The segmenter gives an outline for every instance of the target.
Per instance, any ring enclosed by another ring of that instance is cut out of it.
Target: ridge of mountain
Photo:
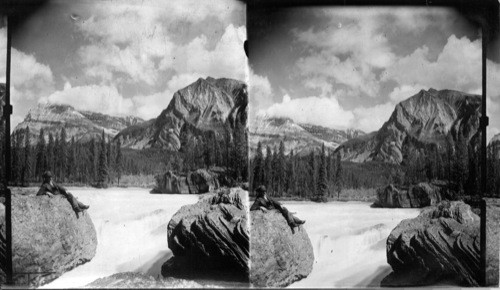
[[[452,90],[436,90],[432,88],[426,91],[424,90],[397,104],[390,117],[376,133],[352,139],[340,145],[335,151],[341,154],[342,159],[355,162],[378,161],[400,164],[404,159],[410,147],[421,148],[428,148],[433,145],[443,149],[447,138],[457,142],[459,134],[463,134],[469,144],[477,148],[479,141],[479,122],[481,102],[480,96]]]
[[[55,104],[47,103],[39,104],[30,110],[22,122],[17,125],[12,134],[14,135],[23,132],[28,126],[30,130],[30,144],[36,144],[42,127],[47,141],[49,134],[58,135],[64,126],[67,136],[67,141],[74,137],[76,142],[83,142],[88,141],[94,138],[101,138],[103,129],[106,137],[113,138],[121,130],[129,126],[144,122],[143,120],[137,117],[129,116],[118,117],[90,111],[81,111],[77,110],[72,106],[64,104]]]
[[[160,148],[175,151],[180,150],[182,137],[188,134],[200,135],[204,132],[212,132],[221,139],[227,127],[233,129],[237,121],[246,123],[246,111],[248,100],[245,83],[237,80],[225,78],[215,79],[209,76],[205,79],[200,78],[193,83],[177,91],[174,95],[167,108],[162,111],[159,116],[144,123],[131,126],[121,131],[114,139],[121,138],[123,147],[138,149],[151,148]]]
[[[365,133],[359,130],[350,129],[342,130],[324,127],[323,126],[294,122],[291,118],[281,117],[274,117],[262,115],[254,117],[250,124],[250,136],[249,145],[252,156],[257,149],[259,140],[264,148],[268,146],[272,147],[278,147],[280,142],[283,141],[285,146],[285,153],[288,154],[293,150],[295,154],[303,155],[307,154],[313,150],[320,148],[324,144],[327,149],[332,150],[336,149],[340,144],[355,137],[363,136]]]

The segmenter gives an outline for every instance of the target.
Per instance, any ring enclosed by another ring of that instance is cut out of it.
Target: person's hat
[[[53,176],[51,172],[49,171],[45,171],[42,176],[42,178],[46,179],[44,178],[49,178]]]
[[[258,193],[265,193],[266,191],[266,187],[264,185],[262,185],[260,186],[256,189],[257,194]]]

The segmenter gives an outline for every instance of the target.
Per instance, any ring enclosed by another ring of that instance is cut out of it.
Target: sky
[[[70,104],[78,110],[88,110],[117,116],[132,115],[147,119],[157,117],[162,110],[166,108],[175,92],[202,77],[224,77],[247,81],[247,60],[242,45],[246,38],[246,12],[244,3],[231,0],[152,0],[134,1],[130,0],[74,1],[59,0],[50,2],[24,21],[12,38],[11,98],[14,109],[12,120],[13,128],[22,121],[30,109],[41,103]],[[0,55],[6,55],[6,28],[0,28]],[[5,81],[5,61],[0,59],[0,81]]]
[[[295,122],[309,123],[338,129],[353,128],[369,132],[378,130],[390,116],[396,104],[424,89],[452,89],[481,95],[481,36],[479,28],[472,25],[455,10],[448,8],[424,7],[420,8],[410,7],[397,8],[391,7],[301,7],[299,8],[263,9],[257,8],[248,11],[248,21],[250,92],[251,119],[259,115],[292,118]],[[500,132],[500,65],[488,59],[488,113],[490,117],[489,136]]]

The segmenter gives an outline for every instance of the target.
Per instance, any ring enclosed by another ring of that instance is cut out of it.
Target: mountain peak
[[[476,145],[481,101],[479,96],[452,90],[436,90],[431,87],[428,91],[423,90],[398,104],[389,119],[373,137],[348,144],[342,144],[339,148],[344,159],[358,162],[370,161],[374,160],[400,164],[410,146],[419,147],[435,145],[442,147],[447,137],[456,139],[460,131],[468,139],[471,145]]]
[[[136,126],[120,133],[117,137],[124,138],[123,146],[138,149],[153,147],[177,151],[181,148],[181,137],[190,134],[202,134],[202,132],[211,131],[219,135],[223,134],[226,123],[233,124],[238,117],[245,113],[246,103],[238,99],[239,93],[245,84],[237,80],[209,77],[205,79],[200,77],[194,82],[175,92],[171,101],[156,119],[143,126]]]

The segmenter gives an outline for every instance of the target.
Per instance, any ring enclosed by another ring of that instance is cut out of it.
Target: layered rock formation
[[[486,257],[485,282],[485,286],[490,286],[499,287],[499,272],[500,264],[499,260],[500,246],[500,200],[496,198],[484,198],[482,204],[482,208],[481,210],[485,212],[486,246],[485,253]]]
[[[221,140],[227,127],[234,129],[236,120],[245,123],[248,100],[245,83],[231,79],[216,79],[209,77],[205,79],[200,79],[175,93],[167,108],[155,119],[145,124],[130,127],[118,134],[116,138],[122,138],[122,146],[136,149],[151,148],[161,148],[176,151],[182,148],[181,140],[188,136],[198,136],[211,131]]]
[[[480,220],[478,216],[472,212],[470,206],[462,202],[444,202],[426,209],[416,218],[403,220],[391,233],[387,240],[387,260],[394,271],[381,281],[381,287],[394,286],[398,287],[431,285],[441,282],[456,284],[463,286],[478,286],[480,279],[480,238],[479,234]]]
[[[98,279],[86,285],[86,288],[115,288],[113,289],[122,288],[130,288],[134,289],[153,288],[157,289],[160,288],[201,288],[204,286],[195,282],[181,279],[165,278],[157,278],[140,273],[132,272],[125,272],[121,273],[117,273],[110,276]]]
[[[69,203],[64,197],[58,196],[51,198],[44,196],[25,196],[14,194],[12,198],[13,257],[14,272],[54,272],[54,273],[37,277],[31,281],[26,281],[27,277],[20,275],[15,277],[17,284],[38,286],[50,282],[70,270],[91,260],[96,253],[97,241],[95,228],[88,212],[77,217]],[[0,227],[4,236],[4,216],[3,213],[0,217]]]
[[[30,141],[33,145],[37,143],[40,131],[42,127],[48,141],[49,132],[55,136],[60,134],[61,129],[64,127],[67,134],[68,142],[73,136],[76,141],[87,141],[93,138],[100,139],[103,129],[106,136],[112,138],[120,131],[130,126],[144,122],[140,118],[129,116],[119,117],[106,115],[104,114],[86,111],[80,111],[68,105],[52,104],[39,104],[38,106],[30,110],[23,121],[16,126],[13,135],[23,132],[28,126],[30,130]]]
[[[187,277],[206,275],[210,277],[220,275],[225,279],[231,277],[243,280],[248,280],[249,261],[248,202],[247,191],[237,188],[231,188],[208,194],[202,197],[196,204],[183,206],[172,218],[168,225],[168,245],[174,256],[162,266],[161,272],[164,277],[174,276]]]
[[[392,184],[377,190],[377,199],[374,204],[375,207],[400,208],[420,208],[436,204],[445,199],[453,199],[453,194],[449,188],[448,183],[441,181],[436,181],[431,183],[423,182],[411,186],[406,188],[398,187]]]
[[[218,189],[220,186],[218,179],[218,175],[216,173],[209,171],[205,169],[199,169],[188,173],[187,178],[187,183],[189,190],[190,194],[197,194],[206,193]]]
[[[172,171],[168,171],[164,174],[160,174],[155,176],[156,182],[156,187],[150,193],[157,193],[178,194],[189,194],[189,188],[187,184],[185,176],[179,176],[175,175]]]
[[[218,168],[212,168],[211,170],[203,169],[197,169],[197,170],[188,172],[187,176],[176,176],[173,172],[169,171],[164,174],[156,175],[156,186],[152,191],[152,193],[182,194],[201,194],[210,192],[220,188],[222,184],[227,186],[225,170]]]
[[[343,160],[347,160],[355,162],[380,161],[398,164],[402,162],[410,147],[423,148],[432,145],[442,149],[449,135],[453,142],[457,142],[459,134],[463,135],[472,146],[476,147],[479,141],[479,121],[481,102],[480,96],[451,90],[443,90],[439,91],[432,89],[427,91],[423,90],[406,100],[399,103],[388,120],[379,131],[372,135],[353,139],[344,143],[335,150],[341,154]]]
[[[257,143],[260,141],[265,149],[266,146],[277,147],[282,140],[285,145],[286,155],[292,150],[297,154],[307,154],[312,150],[320,148],[324,144],[327,149],[335,149],[342,143],[357,137],[363,136],[364,132],[357,130],[338,130],[315,125],[305,124],[299,124],[288,118],[271,117],[267,116],[258,116],[251,120],[250,125],[250,133],[249,146],[253,155],[257,148]]]
[[[311,242],[303,226],[295,228],[295,233],[293,233],[280,212],[276,211],[263,212],[258,210],[256,211],[251,211],[251,253],[250,257],[251,261],[250,281],[253,286],[260,287],[285,287],[298,280],[305,278],[311,273],[314,260],[314,254]]]

